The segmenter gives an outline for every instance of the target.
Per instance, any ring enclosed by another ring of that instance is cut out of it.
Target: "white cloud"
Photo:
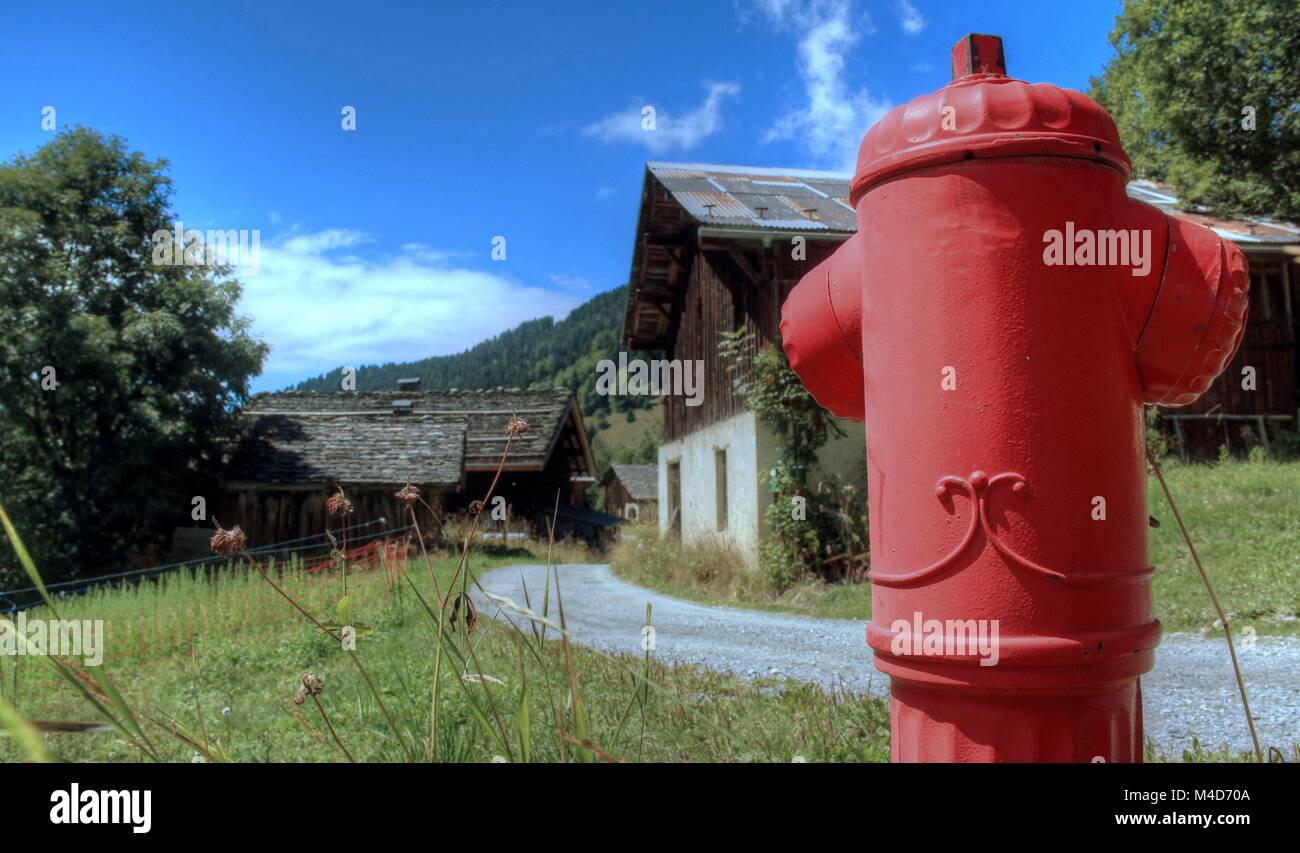
[[[339,248],[352,247],[370,241],[369,237],[360,232],[343,229],[330,229],[313,234],[293,236],[282,242],[282,248],[286,253],[297,255],[316,255]]]
[[[423,244],[408,243],[396,254],[375,259],[337,252],[370,241],[366,234],[332,228],[313,234],[296,235],[262,246],[259,273],[240,279],[245,287],[239,311],[252,319],[254,333],[272,346],[263,375],[253,382],[257,390],[275,389],[343,365],[357,366],[460,352],[523,321],[549,315],[562,318],[583,299],[583,292],[560,292],[523,284],[502,272],[474,270],[452,261],[463,254],[435,251]]]
[[[806,2],[791,0],[760,0],[761,8],[771,24],[779,28],[791,28],[799,33],[798,63],[807,101],[805,105],[780,117],[765,135],[765,140],[792,139],[800,141],[818,165],[850,171],[854,168],[857,149],[864,133],[892,107],[890,100],[876,98],[865,88],[852,89],[845,78],[846,64],[851,51],[864,32],[874,32],[874,27],[868,17],[853,18],[851,0],[813,0]]]
[[[586,127],[582,133],[606,142],[622,141],[642,144],[653,153],[658,154],[675,150],[689,150],[722,128],[721,106],[724,99],[739,94],[740,88],[737,84],[728,82],[705,82],[706,98],[699,107],[679,117],[670,114],[656,105],[648,103],[639,104],[604,118]],[[645,129],[645,107],[654,107],[654,129]]]
[[[907,0],[896,0],[896,9],[898,13],[900,25],[905,32],[911,35],[917,35],[925,29],[927,22],[921,13]]]
[[[589,292],[593,290],[593,285],[585,278],[564,273],[551,274],[549,279],[555,287],[565,290]]]
[[[426,243],[420,242],[409,242],[401,245],[401,250],[411,258],[433,265],[445,265],[454,261],[463,261],[472,257],[474,253],[465,251],[453,251],[437,249]]]
[[[744,25],[754,23],[756,18],[764,19],[773,26],[779,28],[791,18],[799,16],[806,5],[807,0],[753,0],[748,4],[736,4],[736,10],[740,23]]]

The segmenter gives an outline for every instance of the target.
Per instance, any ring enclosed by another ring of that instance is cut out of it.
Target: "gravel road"
[[[704,605],[652,592],[619,579],[603,563],[558,566],[568,628],[576,642],[608,651],[640,655],[646,602],[652,602],[658,660],[694,663],[749,678],[776,677],[834,685],[841,680],[855,690],[886,696],[889,681],[872,667],[864,636],[865,622],[818,618]],[[1252,748],[1226,649],[1222,642],[1187,634],[1166,634],[1158,649],[1154,671],[1143,677],[1145,733],[1164,751],[1182,750],[1196,734],[1204,747]],[[1300,740],[1300,639],[1259,636],[1253,649],[1238,649],[1261,742],[1286,747]],[[545,580],[545,566],[528,565],[498,569],[481,577],[481,586],[495,595],[509,597],[522,606],[524,585],[538,608]],[[478,596],[480,616],[489,617],[499,608]]]

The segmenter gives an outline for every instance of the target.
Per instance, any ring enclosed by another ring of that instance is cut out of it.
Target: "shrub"
[[[760,548],[760,565],[765,581],[778,591],[784,591],[809,574],[829,580],[858,580],[865,576],[868,533],[864,493],[854,487],[833,481],[809,488],[809,476],[816,462],[817,452],[830,438],[844,435],[835,422],[804,388],[779,345],[756,350],[751,332],[742,329],[725,337],[719,351],[733,377],[733,386],[746,405],[773,432],[779,453],[770,475],[774,498],[764,515],[769,536]]]

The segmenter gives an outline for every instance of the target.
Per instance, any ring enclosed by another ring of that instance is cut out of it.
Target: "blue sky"
[[[1107,40],[1119,2],[940,2],[936,0],[607,0],[603,2],[220,2],[173,0],[132,4],[20,2],[6,8],[6,43],[0,66],[0,157],[35,149],[50,137],[41,125],[43,107],[54,106],[57,125],[82,124],[124,136],[133,148],[171,161],[175,210],[187,227],[260,230],[261,252],[256,274],[240,273],[246,289],[242,308],[274,350],[256,390],[277,388],[340,365],[398,361],[456,352],[533,316],[557,315],[627,279],[645,160],[846,169],[864,131],[888,109],[945,84],[951,47],[967,31],[1002,35],[1012,76],[1084,89],[1112,53]],[[640,130],[644,106],[656,108],[656,131]],[[341,129],[343,107],[356,107],[356,131]],[[492,260],[492,239],[505,237],[506,260]]]

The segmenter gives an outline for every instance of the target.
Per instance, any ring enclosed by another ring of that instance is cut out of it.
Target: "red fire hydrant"
[[[891,677],[892,758],[897,761],[1140,761],[1143,749],[1139,676],[1151,669],[1161,626],[1152,616],[1142,404],[1184,405],[1199,397],[1233,357],[1245,327],[1248,279],[1243,253],[1212,232],[1126,197],[1131,167],[1108,113],[1080,92],[1007,78],[1000,38],[971,34],[953,49],[953,82],[890,112],[864,136],[851,189],[859,233],[801,281],[783,306],[782,335],[791,365],[820,404],[839,416],[866,421],[871,545],[872,617],[866,633],[878,669]]]

